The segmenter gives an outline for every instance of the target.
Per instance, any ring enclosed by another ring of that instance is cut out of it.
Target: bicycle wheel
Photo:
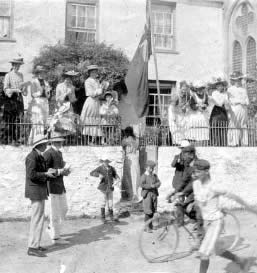
[[[237,245],[240,240],[240,223],[236,216],[232,213],[227,211],[225,213],[224,222],[224,226],[222,231],[218,240],[218,244],[223,250],[227,250],[232,251]]]
[[[175,251],[178,245],[179,240],[179,236],[177,226],[172,223],[172,221],[163,216],[158,215],[146,222],[143,229],[140,233],[139,238],[139,247],[140,251],[143,256],[148,262],[155,263],[164,262],[171,258]],[[152,233],[145,232],[145,228],[149,226],[150,223],[153,226]]]

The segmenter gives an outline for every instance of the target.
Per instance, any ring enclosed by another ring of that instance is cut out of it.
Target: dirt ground
[[[195,253],[189,256],[179,259],[163,263],[152,264],[147,262],[142,256],[138,247],[138,235],[142,227],[143,215],[132,215],[128,218],[121,219],[120,223],[114,225],[108,224],[103,225],[98,219],[82,219],[66,221],[63,232],[65,238],[70,244],[57,247],[51,245],[51,241],[46,233],[43,234],[42,246],[48,246],[47,257],[43,258],[31,257],[26,254],[29,222],[0,222],[0,272],[3,273],[70,273],[168,273],[198,273],[199,261]],[[241,223],[241,229],[242,239],[235,253],[250,258],[251,264],[248,273],[257,273],[257,217],[242,211],[236,213]],[[234,264],[228,261],[218,257],[214,257],[211,261],[209,273],[240,273],[239,268]],[[183,252],[188,250],[186,235],[180,230],[181,238],[185,237],[180,243],[178,252]]]

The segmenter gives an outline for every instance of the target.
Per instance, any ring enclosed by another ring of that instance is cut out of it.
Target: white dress
[[[238,144],[244,145],[248,145],[247,119],[248,118],[247,107],[249,105],[249,101],[246,89],[239,87],[231,86],[228,90],[228,95],[229,101],[231,108],[229,112],[231,115],[231,117],[229,121],[228,138],[228,145],[233,146],[240,145]]]
[[[103,90],[99,82],[99,81],[89,77],[85,82],[85,86],[86,96],[88,96],[84,104],[81,114],[81,123],[86,126],[83,129],[83,135],[96,136],[102,136],[102,134],[100,126],[101,120],[99,111],[100,109],[100,104],[98,96],[102,94]],[[92,126],[92,125],[96,125],[97,126]]]
[[[48,99],[50,96],[50,91],[51,89],[48,83],[49,82],[44,81],[44,85],[42,86],[38,78],[34,78],[31,82],[30,88],[31,90],[30,91],[32,98],[28,111],[30,112],[32,125],[32,129],[30,133],[29,142],[29,143],[33,143],[34,136],[37,134],[43,134],[44,132],[44,128],[46,125],[48,120],[49,114],[49,106]]]
[[[208,141],[209,139],[209,121],[210,113],[208,108],[205,108],[207,109],[202,111],[198,110],[192,110],[189,115],[188,122],[188,139],[196,141]],[[203,105],[206,99],[207,94],[202,98],[201,98],[194,93],[192,94],[193,98],[198,105]]]

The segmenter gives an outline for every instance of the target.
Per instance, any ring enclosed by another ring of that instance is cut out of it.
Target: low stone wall
[[[122,155],[120,147],[86,147],[68,147],[63,151],[63,155],[66,162],[72,166],[72,172],[70,176],[65,178],[69,208],[68,216],[73,217],[94,217],[99,215],[99,205],[100,193],[97,189],[98,179],[89,176],[89,172],[98,166],[101,156],[106,155],[112,160],[112,164],[117,170],[120,177],[122,172]],[[216,184],[244,198],[252,205],[257,205],[257,177],[256,172],[257,152],[257,148],[218,148],[207,147],[203,148],[197,148],[198,157],[208,159],[212,163],[211,172],[212,178]],[[0,219],[23,219],[29,217],[30,201],[24,198],[25,174],[25,158],[32,148],[26,147],[20,147],[0,146]],[[179,151],[177,147],[160,147],[158,153],[158,175],[162,183],[160,190],[159,203],[160,210],[168,209],[169,205],[165,202],[165,197],[170,190],[173,176],[174,170],[170,165],[173,158]],[[116,189],[114,193],[114,201],[117,202],[120,198],[120,192]],[[227,207],[235,207],[235,203],[225,200],[224,203]],[[46,212],[50,211],[47,203]],[[154,157],[148,150],[150,157]]]

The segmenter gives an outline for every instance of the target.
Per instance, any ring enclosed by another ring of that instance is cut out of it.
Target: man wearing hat
[[[241,145],[246,146],[248,145],[248,133],[247,129],[248,113],[249,98],[246,89],[242,87],[242,82],[243,76],[241,72],[235,72],[230,76],[231,83],[231,87],[229,87],[227,92],[229,101],[228,106],[229,123],[228,134],[228,146],[237,146]]]
[[[154,214],[157,210],[157,202],[159,194],[158,191],[159,186],[160,187],[161,183],[157,175],[153,173],[154,169],[156,165],[154,161],[148,160],[146,163],[146,169],[145,173],[141,176],[140,184],[142,188],[141,197],[142,195],[143,201],[143,208],[145,216],[145,222],[146,222],[152,218],[153,218]],[[149,224],[145,229],[146,232],[152,232],[152,228],[153,228],[152,224]]]
[[[48,190],[50,197],[50,222],[47,230],[54,244],[63,243],[69,243],[61,239],[61,227],[66,215],[68,208],[66,196],[66,190],[64,184],[63,177],[70,174],[70,167],[65,167],[65,163],[63,159],[62,152],[59,150],[62,148],[62,144],[65,139],[63,138],[61,134],[57,132],[53,132],[50,139],[51,147],[44,152],[44,157],[46,161],[47,168],[55,169],[55,177],[50,179],[48,183]]]
[[[19,72],[20,66],[24,63],[22,58],[17,58],[10,61],[12,67],[10,72],[5,75],[4,82],[4,92],[5,96],[4,111],[4,119],[6,123],[11,123],[8,127],[8,136],[13,138],[7,141],[13,141],[18,142],[20,139],[20,130],[14,125],[10,125],[13,123],[19,122],[21,117],[23,117],[24,111],[23,95],[26,96],[27,94],[26,87],[29,83],[24,83],[23,74]]]
[[[42,154],[46,148],[47,143],[48,141],[44,135],[36,135],[34,139],[32,151],[28,155],[25,162],[26,168],[26,176],[25,193],[25,197],[31,199],[31,206],[32,210],[29,236],[28,251],[28,255],[43,257],[47,256],[43,253],[46,249],[40,246],[41,239],[44,223],[44,215],[45,201],[47,198],[47,180],[54,177],[55,170],[47,169],[46,163]]]

